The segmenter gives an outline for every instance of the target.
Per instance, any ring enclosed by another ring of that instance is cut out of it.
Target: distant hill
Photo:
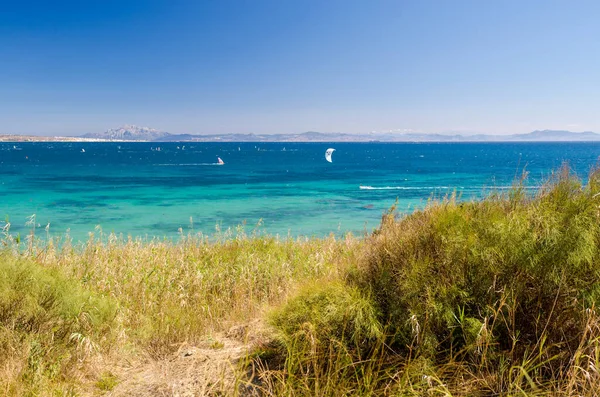
[[[560,142],[567,141],[600,141],[600,135],[592,132],[583,132],[579,133],[567,131],[543,130],[524,134],[502,135],[488,135],[484,134],[470,135],[453,134],[455,135],[412,133],[399,134],[385,133],[355,134],[337,133],[306,132],[295,134],[232,134],[210,135],[166,135],[158,140],[164,141],[173,141],[184,140],[209,142],[213,141],[224,142],[501,142],[505,141],[512,142],[551,142],[556,141]]]
[[[417,133],[377,133],[361,134],[308,132],[292,134],[214,134],[210,135],[172,134],[145,127],[139,127],[132,125],[127,125],[114,129],[110,129],[102,133],[86,134],[81,137],[91,139],[166,142],[184,142],[188,141],[195,142],[555,142],[578,141],[600,141],[600,135],[593,132],[574,132],[558,130],[538,130],[523,134],[501,135],[489,135],[483,134],[471,135],[451,134],[453,135]]]
[[[578,141],[600,141],[600,135],[593,132],[574,132],[559,130],[537,130],[532,132],[523,134],[501,135],[489,135],[485,134],[467,135],[456,134],[452,135],[416,133],[402,134],[392,135],[394,134],[388,134],[378,139],[387,142],[555,142]]]
[[[593,132],[585,131],[587,132],[573,132],[561,130],[537,130],[529,133],[512,135],[511,134],[512,140],[521,141],[596,141],[600,140],[600,135]]]

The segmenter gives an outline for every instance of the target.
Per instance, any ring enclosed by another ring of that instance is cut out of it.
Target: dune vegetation
[[[242,359],[231,364],[236,374],[233,383],[212,381],[214,395],[265,395],[314,396],[361,395],[420,396],[547,396],[596,395],[600,387],[600,319],[597,308],[600,298],[600,172],[594,169],[584,181],[564,166],[541,189],[526,189],[526,177],[516,182],[510,191],[492,191],[482,200],[464,202],[454,195],[431,199],[423,210],[400,215],[393,208],[383,216],[380,227],[368,236],[285,239],[237,230],[211,236],[184,235],[177,241],[123,239],[97,230],[85,245],[75,246],[67,239],[43,242],[34,236],[19,240],[5,226],[0,260],[0,395],[116,395],[127,376],[123,369],[171,358],[185,346],[195,346],[236,326],[261,327],[263,338],[253,339]],[[215,338],[210,347],[217,350],[226,346]]]

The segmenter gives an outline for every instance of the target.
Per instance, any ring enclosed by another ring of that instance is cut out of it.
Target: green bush
[[[96,352],[100,343],[110,336],[110,328],[115,316],[116,308],[108,299],[95,296],[85,291],[74,280],[66,278],[59,270],[46,268],[29,260],[20,258],[12,254],[0,254],[0,362],[11,363],[16,368],[21,368],[17,373],[7,374],[0,384],[17,394],[24,393],[21,389],[40,394],[45,385],[63,382],[92,355]]]
[[[448,357],[460,353],[481,354],[483,349],[503,352],[510,351],[514,358],[543,341],[552,346],[575,349],[581,338],[585,316],[584,306],[590,307],[597,303],[600,269],[598,249],[600,226],[598,187],[598,172],[592,173],[586,187],[564,167],[535,197],[523,194],[523,185],[518,185],[507,195],[494,195],[480,202],[459,203],[453,198],[433,203],[424,210],[398,220],[391,214],[385,217],[380,228],[367,243],[368,251],[360,267],[359,285],[374,297],[381,316],[380,321],[388,325],[395,335],[395,348],[405,351],[409,346],[430,357]]]
[[[279,340],[275,350],[261,367],[281,366],[284,361],[284,377],[272,377],[274,373],[266,373],[265,381],[273,395],[287,395],[291,390],[296,395],[360,395],[372,393],[378,382],[383,362],[367,359],[380,349],[383,341],[383,331],[378,319],[378,314],[370,299],[362,294],[359,290],[340,281],[330,281],[306,287],[279,309],[270,314],[270,323],[278,330]]]
[[[382,329],[378,319],[378,315],[371,301],[355,288],[340,282],[327,282],[306,287],[282,307],[272,313],[270,319],[271,324],[278,330],[281,338],[289,346],[293,346],[300,351],[324,351],[334,342],[341,342],[349,349],[356,350],[368,345],[370,341],[380,339],[382,335]]]

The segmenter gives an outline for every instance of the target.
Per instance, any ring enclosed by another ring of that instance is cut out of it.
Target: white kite
[[[329,162],[331,163],[332,162],[332,158],[331,157],[334,150],[336,149],[330,148],[326,150],[325,155],[325,159]]]

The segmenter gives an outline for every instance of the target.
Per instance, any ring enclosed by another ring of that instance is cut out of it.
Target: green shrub
[[[426,209],[398,220],[391,214],[385,217],[380,228],[367,242],[368,249],[359,271],[359,283],[366,292],[372,295],[381,314],[380,321],[389,325],[395,336],[395,348],[405,351],[414,347],[422,354],[433,357],[452,357],[459,352],[474,354],[493,346],[498,351],[510,351],[513,358],[544,340],[548,345],[575,349],[580,340],[585,320],[583,306],[597,303],[600,269],[598,249],[600,226],[598,184],[594,182],[585,187],[565,167],[534,197],[518,193],[522,186],[517,186],[506,196],[496,195],[480,202],[459,203],[453,198],[430,204]],[[598,180],[598,172],[592,172],[590,180]]]
[[[85,364],[85,360],[97,352],[98,346],[110,336],[110,328],[115,317],[116,307],[107,299],[96,296],[84,290],[73,280],[66,278],[59,270],[46,268],[29,260],[20,258],[12,254],[0,254],[0,360],[16,370],[1,376],[0,385],[19,394],[26,390],[38,395],[46,385],[51,389],[64,381],[74,380],[74,371]]]
[[[284,362],[285,376],[279,377],[270,373],[265,374],[265,381],[274,395],[288,395],[292,389],[294,395],[359,395],[371,393],[380,381],[380,376],[384,362],[370,359],[381,349],[383,340],[383,331],[378,319],[378,314],[370,299],[362,294],[359,290],[340,281],[319,283],[306,287],[270,316],[270,323],[277,329],[279,337],[279,348],[265,360],[279,367]],[[260,359],[265,361],[264,355]]]
[[[378,320],[378,315],[371,301],[355,288],[340,282],[325,282],[306,287],[282,307],[272,313],[270,320],[271,324],[279,331],[280,336],[286,345],[293,346],[301,351],[323,351],[334,342],[341,343],[351,350],[357,350],[382,337],[382,327]]]

